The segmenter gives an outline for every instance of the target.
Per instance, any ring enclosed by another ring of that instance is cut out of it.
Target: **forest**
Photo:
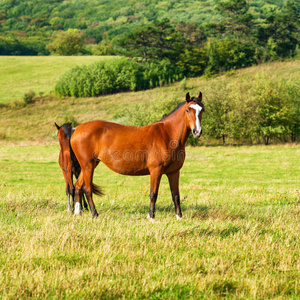
[[[232,69],[242,68],[254,64],[299,56],[300,24],[299,18],[300,2],[293,0],[271,0],[267,1],[255,0],[232,0],[222,1],[218,0],[196,1],[155,1],[146,0],[137,2],[130,0],[121,1],[85,0],[76,1],[48,0],[23,1],[17,0],[5,0],[0,2],[0,55],[124,55],[130,57],[136,57],[145,61],[167,59],[179,68],[184,76],[196,76],[205,73],[212,74]]]

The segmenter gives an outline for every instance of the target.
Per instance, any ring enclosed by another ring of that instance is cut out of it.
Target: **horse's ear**
[[[202,100],[202,93],[200,91],[198,97],[201,103]]]
[[[191,100],[189,92],[186,94],[186,102],[190,102]]]
[[[61,127],[60,126],[55,123],[54,123],[58,131]]]

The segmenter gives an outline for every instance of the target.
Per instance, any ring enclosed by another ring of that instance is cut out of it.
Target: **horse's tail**
[[[92,184],[92,192],[96,195],[101,196],[105,195],[104,194],[101,187],[93,183]]]
[[[69,138],[69,141],[70,153],[72,165],[72,170],[77,180],[81,171],[81,168],[76,156],[71,146],[71,138],[75,130],[74,128],[71,128],[68,138]]]

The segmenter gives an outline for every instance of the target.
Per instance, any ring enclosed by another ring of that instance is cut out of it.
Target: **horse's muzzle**
[[[199,138],[200,137],[202,133],[202,129],[199,130],[201,131],[197,131],[196,129],[193,129],[192,132],[194,138]]]

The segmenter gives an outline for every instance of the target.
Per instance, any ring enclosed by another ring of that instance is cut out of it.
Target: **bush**
[[[34,91],[30,90],[29,92],[24,94],[23,99],[26,104],[32,103],[34,98],[36,95]]]
[[[97,62],[88,66],[77,67],[72,69],[61,76],[56,85],[55,90],[56,93],[64,96],[71,96],[82,97],[95,96],[114,93],[130,91],[142,90],[171,83],[182,78],[168,60],[164,60],[160,62],[142,63],[137,62],[124,58]]]
[[[75,118],[73,115],[66,114],[64,117],[64,123],[71,123],[72,125],[72,127],[76,127],[80,124]]]
[[[235,85],[231,85],[226,81],[218,79],[205,94],[205,105],[206,111],[203,117],[203,131],[207,138],[220,139],[224,143],[246,143],[250,144],[263,142],[267,145],[271,139],[284,142],[289,141],[295,142],[300,135],[300,93],[299,82],[295,82],[282,80],[276,80],[263,76],[257,76],[253,82],[243,81]]]

